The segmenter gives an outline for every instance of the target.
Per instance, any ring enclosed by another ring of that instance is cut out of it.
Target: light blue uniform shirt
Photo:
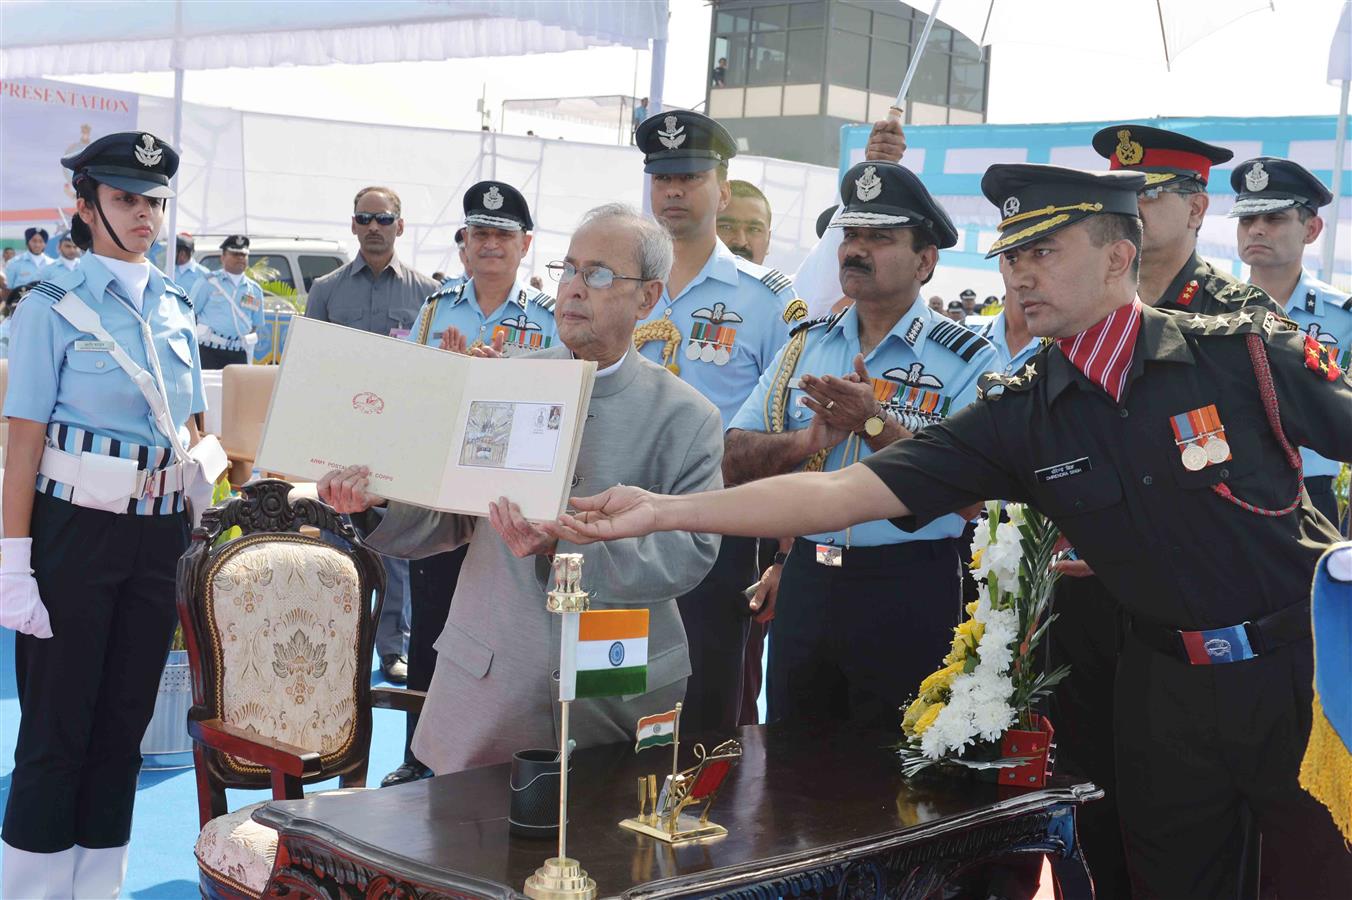
[[[875,387],[875,394],[890,411],[919,414],[928,424],[946,417],[975,400],[978,377],[999,365],[995,349],[985,339],[933,310],[918,299],[864,360]],[[853,358],[861,351],[856,310],[852,306],[842,314],[811,324],[807,339],[793,375],[842,376],[854,372]],[[809,541],[840,546],[877,546],[960,536],[966,523],[956,513],[940,517],[916,532],[904,532],[885,520],[869,521],[838,532],[803,536]],[[769,432],[768,396],[783,358],[782,349],[727,428]],[[851,435],[831,450],[822,470],[838,471],[872,454],[864,439]],[[806,392],[791,388],[785,415],[785,430],[809,428],[813,413],[799,402]]]
[[[119,441],[166,448],[172,444],[157,428],[144,396],[111,355],[91,335],[78,331],[52,309],[57,293],[74,292],[99,316],[104,328],[136,364],[152,371],[141,337],[141,329],[120,284],[96,256],[86,255],[80,268],[62,273],[30,292],[13,316],[5,415],[45,423],[68,425]],[[206,409],[194,330],[196,321],[186,296],[154,266],[139,308],[151,327],[153,346],[163,373],[172,419],[185,446],[189,440],[186,424],[189,415]],[[47,284],[57,289],[47,293]]]
[[[1352,308],[1349,304],[1349,295],[1318,279],[1303,269],[1302,276],[1284,306],[1289,317],[1296,322],[1304,333],[1313,337],[1330,350],[1333,358],[1345,370],[1352,362]],[[1336,476],[1340,468],[1339,462],[1329,460],[1306,448],[1300,449],[1305,476]]]
[[[174,278],[175,283],[186,292],[190,294],[193,288],[199,280],[209,275],[211,270],[208,269],[195,259],[191,259],[188,263],[176,267]]]
[[[492,345],[495,329],[505,330],[504,355],[511,356],[546,348],[558,342],[558,334],[554,319],[554,299],[518,278],[513,285],[506,301],[490,315],[484,315],[477,299],[473,278],[461,284],[444,287],[428,298],[420,310],[406,339],[416,342],[422,331],[425,318],[431,313],[432,319],[426,344],[437,347],[446,328],[454,327],[465,335],[471,347],[477,344]]]
[[[44,254],[33,255],[26,250],[15,256],[5,268],[5,274],[7,285],[10,290],[42,280],[42,272],[54,261]]]
[[[67,271],[79,267],[82,257],[78,257],[68,263],[64,258],[51,261],[42,269],[39,279],[48,281],[54,279],[60,271]]]
[[[207,273],[196,282],[189,295],[198,323],[207,325],[217,336],[228,339],[229,349],[239,349],[242,345],[241,337],[265,328],[263,290],[257,283],[245,276],[241,276],[237,284],[222,270]],[[203,342],[209,345],[220,342],[207,337]]]
[[[1021,369],[1023,365],[1040,351],[1042,344],[1039,338],[1033,337],[1015,354],[1011,355],[1006,338],[1005,315],[1003,310],[977,331],[992,344],[996,352],[996,360],[991,370],[1004,375],[1011,375]]]
[[[656,308],[639,326],[665,318],[678,328],[682,339],[674,363],[679,367],[678,376],[719,407],[725,429],[789,335],[789,326],[784,319],[785,308],[795,296],[790,279],[775,270],[752,263],[732,253],[719,239],[712,254],[697,276],[673,300],[665,286]],[[664,365],[662,341],[650,341],[640,349],[644,357]]]

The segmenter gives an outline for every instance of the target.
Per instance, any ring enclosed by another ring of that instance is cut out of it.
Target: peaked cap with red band
[[[1110,169],[1137,171],[1146,175],[1147,187],[1155,187],[1185,179],[1194,179],[1206,186],[1212,166],[1229,161],[1234,156],[1230,150],[1203,142],[1179,133],[1144,125],[1120,124],[1101,129],[1094,136],[1091,144],[1097,153],[1110,161]]]

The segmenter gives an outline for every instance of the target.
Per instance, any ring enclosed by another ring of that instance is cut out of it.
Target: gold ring
[[[826,410],[829,411],[833,409],[834,405],[834,400],[829,400],[825,407]]]

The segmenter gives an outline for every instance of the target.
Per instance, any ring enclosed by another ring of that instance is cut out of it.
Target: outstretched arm
[[[768,478],[725,490],[678,496],[653,494],[631,486],[616,486],[597,496],[572,499],[577,515],[563,515],[552,528],[563,539],[576,543],[632,537],[660,531],[684,531],[746,536],[788,536],[835,531],[862,522],[908,515],[908,509],[872,471],[858,464],[831,473],[797,473]]]

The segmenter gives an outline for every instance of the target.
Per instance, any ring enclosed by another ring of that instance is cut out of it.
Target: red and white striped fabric
[[[1141,322],[1141,302],[1134,298],[1132,303],[1118,308],[1101,321],[1076,336],[1058,339],[1058,345],[1067,358],[1092,381],[1104,389],[1119,404],[1125,389],[1126,378],[1132,363],[1135,345]]]

